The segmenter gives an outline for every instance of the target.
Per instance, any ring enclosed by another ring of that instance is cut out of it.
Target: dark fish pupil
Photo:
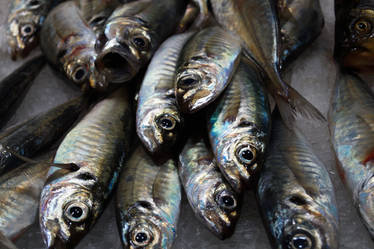
[[[24,32],[28,34],[29,32],[30,34],[32,30],[31,27],[28,26],[24,28]]]
[[[197,81],[195,79],[191,78],[186,78],[188,79],[183,79],[182,83],[185,85],[191,85],[195,83]]]
[[[71,216],[74,218],[78,219],[79,218],[82,216],[83,212],[82,208],[78,207],[71,207],[69,211]]]
[[[358,25],[360,29],[365,30],[367,27],[365,23],[359,23],[359,25]]]
[[[228,196],[223,196],[222,199],[223,204],[228,207],[230,207],[234,205],[234,199],[232,197]]]
[[[134,38],[134,42],[136,46],[141,48],[145,47],[145,41],[141,38]]]
[[[142,232],[138,233],[137,233],[135,237],[135,239],[138,243],[142,243],[146,241],[148,238],[146,233]]]
[[[164,119],[161,120],[161,126],[165,128],[171,128],[173,124],[171,120],[169,119],[164,118]]]
[[[76,80],[80,80],[84,77],[85,73],[86,72],[82,69],[79,69],[75,74],[75,78]]]
[[[295,248],[299,249],[303,249],[308,248],[309,244],[308,240],[306,239],[308,238],[302,237],[297,237],[293,238],[293,244]]]
[[[39,5],[39,1],[37,0],[33,0],[29,3],[31,6],[35,6]]]
[[[248,149],[243,151],[242,151],[241,155],[244,159],[249,161],[253,159],[253,153]]]

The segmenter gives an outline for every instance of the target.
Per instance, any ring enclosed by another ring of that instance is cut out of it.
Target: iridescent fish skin
[[[282,64],[287,64],[294,59],[309,45],[319,36],[324,25],[324,19],[319,0],[277,0],[279,22],[281,39],[281,58]]]
[[[43,51],[50,63],[58,68],[70,79],[78,85],[89,85],[94,88],[106,88],[108,84],[108,79],[97,71],[94,64],[97,54],[95,49],[96,35],[87,22],[83,18],[81,12],[75,2],[71,1],[67,1],[59,5],[51,11],[45,21],[41,31],[41,39],[40,44]]]
[[[33,49],[37,46],[38,42],[38,34],[42,24],[48,12],[52,6],[55,1],[51,0],[13,0],[10,8],[10,12],[8,16],[7,27],[7,37],[9,49],[12,59],[17,59],[17,57],[26,57],[30,52]]]
[[[268,141],[269,140],[271,123],[270,110],[267,95],[262,87],[263,81],[255,65],[243,58],[230,84],[224,94],[215,107],[208,115],[208,129],[211,145],[217,161],[218,166],[225,177],[235,191],[241,193],[245,185],[249,183],[259,171],[262,166]]]
[[[164,249],[171,248],[176,235],[177,223],[179,216],[181,197],[181,189],[176,166],[174,161],[171,158],[158,166],[140,145],[139,145],[125,166],[120,178],[120,182],[117,191],[117,223],[119,227],[120,236],[123,244],[123,248],[130,249],[142,248],[147,249]]]
[[[99,43],[101,51],[96,61],[96,64],[101,73],[108,75],[111,82],[122,83],[130,80],[137,74],[139,70],[147,64],[161,43],[175,31],[179,22],[182,18],[187,6],[187,0],[160,0],[156,1],[146,0],[140,0],[119,6],[109,18],[105,26],[104,34]]]
[[[123,89],[119,89],[112,95],[98,103],[67,135],[59,147],[53,163],[73,163],[79,167],[78,171],[72,172],[52,167],[48,173],[48,180],[42,192],[39,213],[39,218],[42,235],[47,248],[73,248],[89,231],[95,224],[97,220],[102,213],[106,202],[116,183],[121,168],[129,150],[130,138],[133,133],[131,125],[132,121],[128,93]]]
[[[277,110],[273,120],[272,136],[263,169],[260,174],[257,189],[257,196],[265,225],[268,229],[274,248],[281,249],[338,249],[338,215],[333,186],[326,168],[313,152],[310,146],[299,130],[292,131],[285,127]]]
[[[335,56],[340,63],[344,66],[365,73],[372,73],[374,66],[374,1],[370,0],[352,1],[354,0],[335,0],[336,25],[335,32]]]
[[[175,69],[179,55],[185,43],[193,33],[185,33],[178,35],[172,36],[162,44],[155,54],[148,68],[140,89],[136,116],[137,128],[137,134],[149,152],[153,154],[170,148],[176,143],[180,131],[183,125],[183,119],[178,109],[175,97],[174,84]]]
[[[205,107],[216,99],[222,93],[229,83],[240,61],[241,45],[239,39],[217,26],[206,28],[196,34],[187,42],[182,51],[178,61],[176,72],[175,82],[177,103],[181,111],[187,113],[193,113]]]
[[[354,203],[372,237],[374,237],[374,136],[374,97],[369,87],[357,76],[348,73],[344,73],[337,78],[335,89],[332,95],[332,99],[329,114],[329,124],[331,140],[335,151],[338,164],[338,168],[342,181],[346,184],[352,195]]]
[[[239,217],[240,207],[240,200],[229,184],[225,181],[223,176],[220,172],[212,153],[208,148],[203,139],[199,138],[190,138],[185,145],[179,157],[179,175],[190,205],[194,212],[196,217],[210,230],[221,239],[229,238],[234,232],[236,222]]]

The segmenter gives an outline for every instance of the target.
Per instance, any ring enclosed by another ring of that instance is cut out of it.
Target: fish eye
[[[358,20],[358,21],[354,23],[354,27],[355,31],[359,34],[368,34],[372,31],[372,27],[371,23],[365,20]]]
[[[175,118],[170,115],[166,114],[164,114],[157,118],[157,123],[159,126],[161,128],[165,130],[170,131],[174,129],[176,125],[177,122]]]
[[[188,88],[193,86],[197,84],[201,81],[201,78],[199,76],[195,75],[187,75],[189,76],[182,77],[178,82],[178,86],[180,86],[182,88]]]
[[[237,205],[235,197],[231,194],[226,191],[222,191],[221,193],[217,195],[217,202],[220,207],[226,210],[231,211],[236,208]]]
[[[72,202],[67,205],[64,212],[66,218],[73,222],[81,222],[85,220],[88,217],[89,209],[87,205],[81,202]]]
[[[146,246],[151,243],[153,239],[152,234],[148,229],[144,228],[139,228],[141,229],[135,229],[132,233],[131,240],[133,244],[137,247],[142,247]]]
[[[73,82],[80,83],[85,80],[87,76],[87,72],[85,68],[81,66],[79,67],[77,67],[74,71],[72,75],[72,79],[75,81]]]
[[[31,24],[26,24],[21,27],[21,32],[22,36],[29,36],[33,34],[34,32],[34,26]]]
[[[144,37],[140,36],[135,36],[132,40],[132,42],[135,46],[137,48],[140,50],[144,50],[148,49],[149,44],[148,40]]]
[[[290,244],[289,248],[294,249],[311,249],[314,247],[312,238],[311,238],[309,233],[306,232],[301,230],[302,231],[298,231],[294,234],[289,243],[291,243]]]
[[[236,156],[240,163],[244,164],[247,168],[252,165],[255,162],[256,158],[256,149],[250,145],[246,145],[239,147],[236,152]]]
[[[36,8],[40,6],[40,4],[41,4],[39,0],[31,0],[30,2],[29,0],[28,6],[33,7],[31,8]]]

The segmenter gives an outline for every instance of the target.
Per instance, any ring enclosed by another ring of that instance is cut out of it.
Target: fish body
[[[351,68],[358,71],[368,73],[372,73],[374,65],[373,59],[374,57],[374,1],[370,0],[352,1],[354,0],[335,0],[335,7],[336,20],[335,33],[335,56],[337,59],[344,67]]]
[[[105,203],[116,183],[121,167],[129,149],[129,145],[132,132],[131,127],[131,118],[129,98],[125,89],[120,89],[97,104],[66,136],[58,149],[53,163],[72,163],[78,166],[79,170],[75,172],[68,172],[52,166],[48,174],[48,181],[42,192],[39,213],[39,217],[42,235],[47,248],[73,248],[94,225],[103,211]]]
[[[41,39],[40,44],[43,51],[50,63],[58,68],[71,80],[78,85],[88,84],[94,88],[105,88],[108,84],[107,78],[96,70],[94,63],[97,53],[95,49],[96,35],[93,30],[84,19],[76,3],[72,1],[67,1],[59,5],[50,12],[45,21],[41,31]]]
[[[119,6],[107,20],[105,27],[104,35],[100,44],[101,51],[96,61],[97,68],[102,73],[108,75],[111,82],[122,83],[130,80],[137,74],[139,70],[147,64],[157,49],[165,39],[175,32],[179,22],[182,18],[187,6],[187,0],[160,0],[156,1],[144,0],[140,0]]]
[[[272,136],[263,169],[260,174],[257,189],[257,195],[264,222],[269,231],[274,247],[278,249],[305,249],[309,248],[322,249],[338,249],[338,218],[337,209],[333,186],[328,172],[323,164],[314,153],[304,137],[298,130],[292,131],[285,127],[277,110],[273,122]]]
[[[344,73],[338,76],[334,92],[333,91],[329,115],[329,124],[331,140],[336,156],[338,164],[338,168],[342,181],[346,184],[352,195],[354,203],[372,237],[374,237],[374,136],[374,97],[369,87],[357,76],[348,73]]]
[[[170,159],[159,165],[155,164],[151,157],[145,151],[141,146],[138,146],[123,170],[117,191],[116,205],[117,209],[117,221],[119,228],[120,236],[123,244],[123,248],[127,248],[131,249],[140,248],[148,249],[152,248],[163,249],[171,248],[176,235],[176,228],[179,215],[181,198],[181,189],[176,166],[174,161]]]
[[[193,113],[205,107],[214,100],[222,93],[229,83],[239,63],[241,51],[240,39],[239,39],[217,26],[206,28],[197,33],[187,42],[182,51],[177,65],[175,81],[176,93],[177,102],[182,112],[189,113]]]
[[[85,107],[86,100],[82,97],[79,97],[54,108],[47,112],[39,115],[23,123],[1,133],[0,134],[0,175],[20,165],[23,162],[13,152],[25,157],[32,157],[42,150],[49,147],[54,142],[60,138],[70,127],[78,117],[81,112]]]
[[[177,35],[171,37],[162,44],[155,54],[148,68],[140,89],[138,103],[136,119],[137,125],[137,132],[139,137],[150,153],[157,153],[166,149],[170,149],[176,142],[180,131],[183,125],[183,119],[178,109],[175,97],[174,85],[175,69],[179,55],[186,41],[191,37],[192,33],[186,33]]]
[[[0,101],[1,99],[0,108],[0,128],[8,121],[10,117],[14,112],[23,96],[24,96],[29,86],[37,76],[45,64],[45,59],[42,57],[38,57],[27,62],[9,75],[0,82]]]
[[[267,96],[262,86],[263,80],[254,64],[243,58],[230,84],[216,106],[208,113],[208,129],[211,145],[219,167],[221,171],[234,190],[239,193],[243,190],[244,186],[250,182],[254,176],[261,169],[270,134],[271,121],[269,104]]]
[[[185,145],[179,157],[179,175],[190,205],[194,212],[196,217],[210,230],[219,238],[224,239],[232,235],[237,220],[239,216],[240,200],[229,184],[225,181],[216,164],[213,153],[209,150],[203,139],[194,138],[190,138]]]

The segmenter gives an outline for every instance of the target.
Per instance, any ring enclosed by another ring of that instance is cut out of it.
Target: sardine
[[[338,249],[338,219],[337,208],[333,186],[326,168],[313,152],[307,141],[298,130],[290,131],[282,122],[278,111],[274,111],[272,135],[263,170],[260,174],[257,189],[257,195],[264,222],[269,231],[275,249]]]
[[[354,203],[372,237],[374,237],[374,96],[369,87],[356,75],[345,73],[337,77],[336,85],[332,97],[329,115],[329,125],[332,145],[335,151],[338,164],[338,168],[342,181],[346,184],[352,195]]]
[[[335,12],[336,16],[335,33],[335,56],[340,63],[345,67],[351,68],[366,73],[372,73],[374,66],[374,1],[370,0],[352,1],[354,0],[335,0]]]
[[[171,248],[176,235],[176,228],[179,215],[181,198],[181,189],[176,166],[172,158],[160,165],[157,165],[141,146],[139,146],[133,154],[121,173],[119,185],[117,191],[117,220],[120,235],[124,248],[128,249],[143,248],[152,249],[150,248],[164,249]]]
[[[281,62],[283,65],[288,63],[293,60],[310,44],[319,36],[324,25],[324,19],[319,0],[274,0],[277,1],[281,40]]]
[[[108,76],[111,82],[122,83],[131,79],[137,74],[139,70],[147,64],[161,43],[175,31],[186,9],[187,4],[187,0],[160,0],[156,1],[146,0],[140,0],[131,3],[125,4],[117,8],[108,19],[105,28],[105,35],[101,39],[99,43],[102,50],[96,60],[96,65],[99,71]]]
[[[155,54],[148,68],[140,89],[138,103],[136,119],[138,136],[146,147],[151,153],[156,153],[168,149],[176,143],[180,131],[183,125],[183,119],[178,109],[175,97],[174,84],[175,69],[179,55],[185,43],[193,33],[186,33],[173,36],[164,42]]]
[[[84,19],[76,3],[72,1],[68,1],[59,5],[51,11],[45,21],[41,31],[41,39],[40,44],[43,51],[50,63],[58,68],[70,79],[78,85],[89,85],[94,88],[106,88],[108,84],[107,78],[96,70],[94,62],[98,53],[95,51],[96,37],[94,31],[90,28],[88,23]]]
[[[257,70],[256,65],[243,58],[229,86],[222,97],[214,108],[208,114],[208,129],[211,145],[219,167],[221,171],[236,192],[241,193],[245,185],[248,184],[260,170],[262,166],[270,134],[271,121],[269,104],[267,96],[262,86],[263,79]]]
[[[48,148],[54,142],[63,136],[64,132],[66,132],[78,117],[81,112],[86,106],[86,99],[82,97],[79,97],[54,108],[47,112],[39,115],[21,124],[0,133],[0,175],[16,167],[22,163],[18,156],[13,153],[15,153],[25,157],[32,157],[42,150]]]
[[[177,29],[176,33],[182,33],[191,28],[193,28],[192,26],[196,19],[199,14],[199,8],[196,6],[192,4],[188,4],[187,8],[182,19],[181,19]]]
[[[95,224],[97,220],[102,213],[106,202],[117,180],[119,172],[127,155],[132,134],[131,119],[131,111],[127,92],[123,89],[119,89],[114,94],[98,103],[67,135],[59,147],[53,163],[72,163],[81,168],[75,172],[69,172],[52,167],[48,174],[48,183],[44,188],[41,196],[39,216],[42,235],[47,248],[73,248]]]
[[[288,127],[294,126],[295,119],[299,115],[318,120],[324,120],[320,112],[294,89],[282,80],[280,73],[280,42],[279,25],[274,0],[252,0],[248,1],[238,0],[216,0],[210,2],[216,19],[224,28],[237,34],[243,41],[243,45],[245,49],[245,54],[256,62],[268,78],[265,82],[267,86],[267,90],[272,94]]]
[[[212,153],[208,148],[203,139],[199,138],[190,138],[185,145],[179,157],[179,175],[190,205],[194,212],[196,217],[210,230],[218,237],[222,239],[229,237],[233,234],[236,222],[239,217],[240,207],[239,199],[229,184],[225,181],[223,176],[220,172]]]
[[[15,110],[25,94],[29,86],[33,81],[39,73],[45,64],[45,59],[42,57],[38,57],[27,62],[13,72],[0,82],[0,120],[0,127],[4,126],[4,125],[14,113]]]
[[[209,27],[197,33],[187,42],[182,51],[178,61],[175,80],[176,94],[177,102],[182,112],[189,113],[195,112],[205,107],[214,100],[222,93],[229,83],[239,63],[241,50],[240,40],[217,26]]]

